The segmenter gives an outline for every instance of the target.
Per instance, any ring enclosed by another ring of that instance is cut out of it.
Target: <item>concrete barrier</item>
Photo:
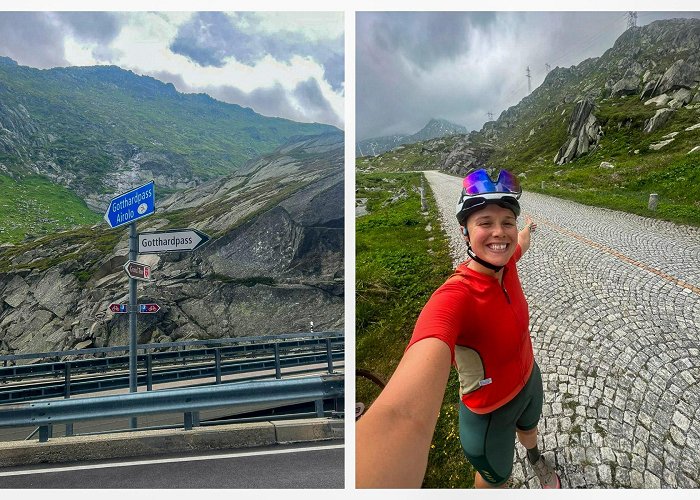
[[[324,418],[300,420],[235,424],[201,427],[186,431],[181,429],[140,431],[86,436],[58,437],[44,443],[33,441],[13,441],[0,443],[0,467],[12,467],[45,463],[59,463],[159,455],[186,452],[237,449],[296,442],[309,442],[344,438],[343,420]]]

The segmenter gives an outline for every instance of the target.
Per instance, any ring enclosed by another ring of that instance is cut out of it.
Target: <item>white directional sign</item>
[[[138,253],[143,254],[173,252],[192,251],[201,246],[209,240],[209,236],[195,229],[177,229],[173,230],[156,232],[146,232],[138,234]]]
[[[129,260],[125,263],[124,268],[125,271],[129,277],[134,279],[147,281],[151,281],[151,270],[150,266],[134,261]]]

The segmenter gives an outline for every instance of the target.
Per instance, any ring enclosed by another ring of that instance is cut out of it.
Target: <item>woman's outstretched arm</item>
[[[359,420],[356,427],[356,488],[420,488],[425,474],[430,446],[444,396],[451,365],[451,351],[447,344],[435,338],[426,338],[415,343],[407,350],[386,387],[364,415]]]

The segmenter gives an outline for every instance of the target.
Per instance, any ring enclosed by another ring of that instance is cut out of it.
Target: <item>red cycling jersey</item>
[[[535,361],[529,331],[529,311],[522,289],[515,264],[522,254],[522,248],[518,245],[514,254],[504,268],[502,286],[495,277],[482,274],[467,267],[468,261],[459,265],[453,275],[439,288],[435,291],[421,312],[408,347],[425,338],[437,338],[444,341],[451,348],[453,365],[457,368],[460,381],[461,399],[468,408],[478,414],[488,413],[504,405],[516,396],[528,381]]]

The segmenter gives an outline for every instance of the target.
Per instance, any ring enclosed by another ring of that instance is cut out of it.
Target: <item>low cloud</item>
[[[298,32],[282,31],[271,34],[258,29],[258,20],[254,13],[240,14],[234,17],[218,12],[201,12],[195,14],[179,28],[177,35],[170,46],[171,51],[185,56],[203,66],[223,67],[231,56],[241,63],[252,66],[268,55],[279,61],[288,62],[295,56],[310,57],[319,63],[324,69],[326,80],[336,92],[342,88],[344,80],[344,37],[340,36],[333,40],[310,40]]]
[[[43,69],[67,65],[63,47],[63,34],[46,13],[38,12],[5,12],[0,15],[0,54],[12,58],[20,64]]]

